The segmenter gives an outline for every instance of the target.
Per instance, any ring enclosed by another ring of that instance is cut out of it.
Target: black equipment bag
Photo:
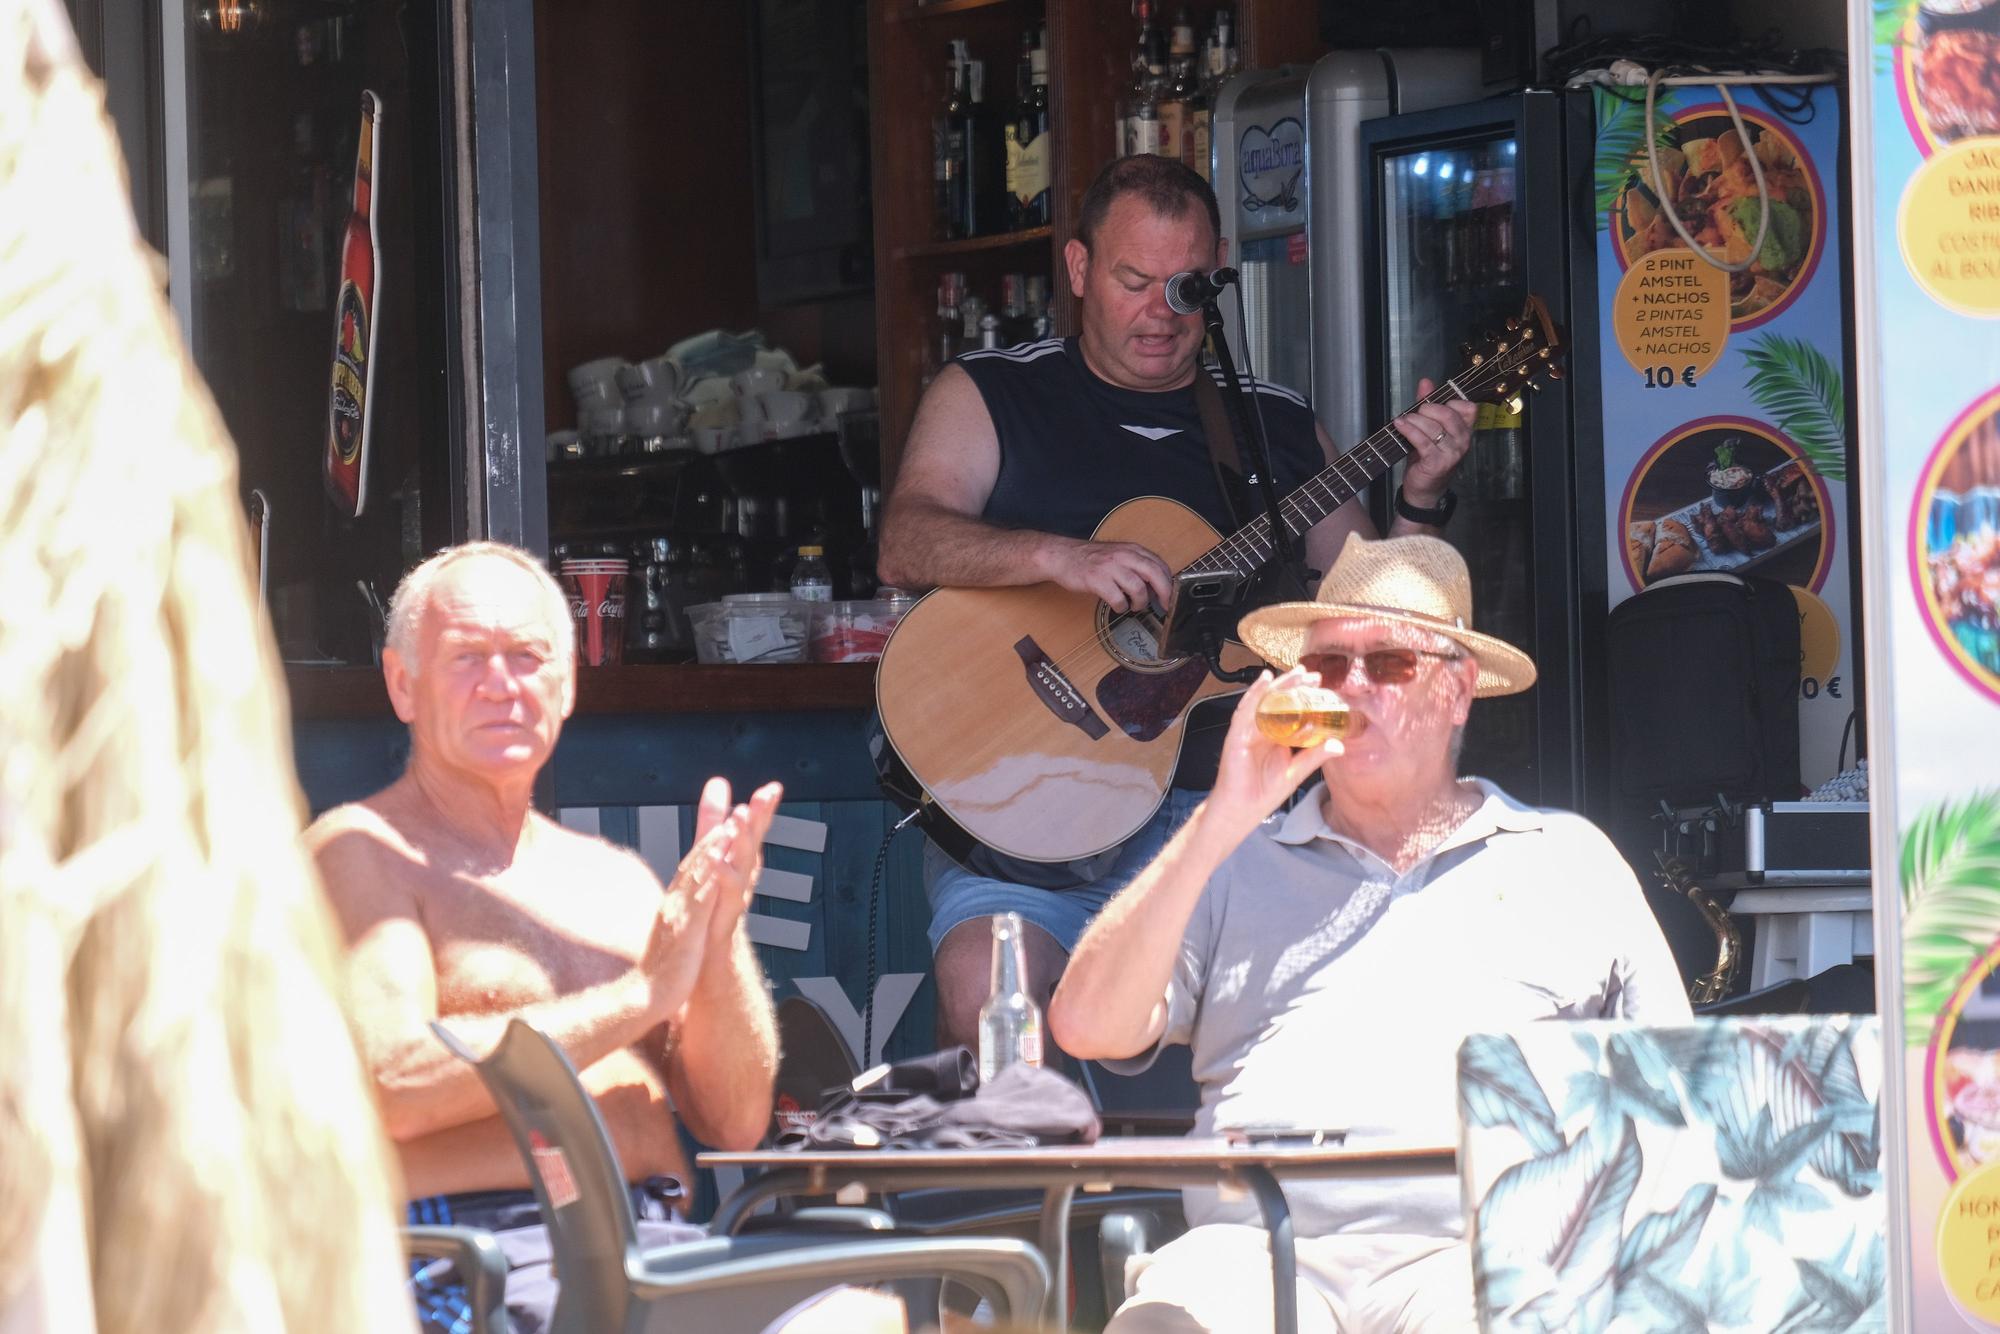
[[[1607,631],[1612,738],[1613,794],[1653,809],[1660,801],[1676,807],[1710,803],[1719,795],[1748,804],[1795,799],[1800,795],[1798,700],[1801,658],[1798,606],[1788,587],[1775,581],[1715,573],[1676,576],[1650,586],[1610,611]]]

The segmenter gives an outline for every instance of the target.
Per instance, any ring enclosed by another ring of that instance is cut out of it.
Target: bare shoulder
[[[317,865],[331,902],[344,920],[352,923],[359,908],[364,916],[377,916],[398,900],[414,905],[420,854],[386,808],[380,793],[373,797],[332,808],[315,820],[304,833],[305,847]]]
[[[630,888],[657,894],[661,888],[659,878],[645,860],[633,850],[600,837],[578,832],[537,814],[538,857],[559,863],[564,873],[589,877],[593,883],[624,889]]]
[[[989,491],[998,462],[998,440],[984,397],[970,375],[954,364],[940,373],[922,397],[898,468],[897,492],[907,496],[924,496],[948,504],[963,503],[982,485]]]

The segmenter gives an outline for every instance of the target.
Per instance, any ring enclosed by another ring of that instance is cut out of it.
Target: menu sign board
[[[1608,588],[1613,605],[1663,578],[1702,571],[1757,575],[1791,585],[1802,619],[1801,776],[1815,787],[1840,770],[1854,701],[1852,663],[1855,619],[1845,548],[1848,449],[1843,244],[1835,189],[1841,148],[1841,105],[1834,86],[1801,84],[1765,91],[1709,85],[1662,89],[1649,126],[1642,89],[1596,89],[1597,266],[1606,488]]]
[[[1980,0],[1882,0],[1854,11],[1856,222],[1864,244],[1856,306],[1867,508],[1870,627],[1868,662],[1878,960],[1894,1094],[1884,1163],[1894,1181],[1906,1267],[1895,1271],[1903,1326],[1928,1332],[2000,1329],[2000,861],[2000,431],[2000,3]]]

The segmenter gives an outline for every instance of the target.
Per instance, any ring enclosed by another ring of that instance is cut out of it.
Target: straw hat
[[[1502,640],[1470,629],[1472,602],[1469,573],[1461,555],[1449,543],[1428,536],[1408,536],[1371,541],[1351,532],[1338,558],[1322,580],[1315,601],[1282,603],[1252,612],[1239,623],[1239,638],[1266,660],[1286,670],[1298,664],[1311,626],[1319,620],[1339,616],[1409,624],[1451,638],[1464,647],[1479,663],[1476,697],[1507,695],[1528,689],[1536,681],[1537,670],[1528,656]]]

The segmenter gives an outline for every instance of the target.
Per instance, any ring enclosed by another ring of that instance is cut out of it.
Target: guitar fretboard
[[[1281,499],[1278,509],[1290,540],[1301,536],[1414,451],[1407,441],[1392,427],[1383,427],[1335,459],[1327,468]],[[1257,571],[1271,558],[1274,549],[1269,514],[1261,515],[1189,564],[1188,571],[1200,573],[1234,571],[1247,576]],[[1419,402],[1435,404],[1455,400],[1461,396],[1448,381]]]

